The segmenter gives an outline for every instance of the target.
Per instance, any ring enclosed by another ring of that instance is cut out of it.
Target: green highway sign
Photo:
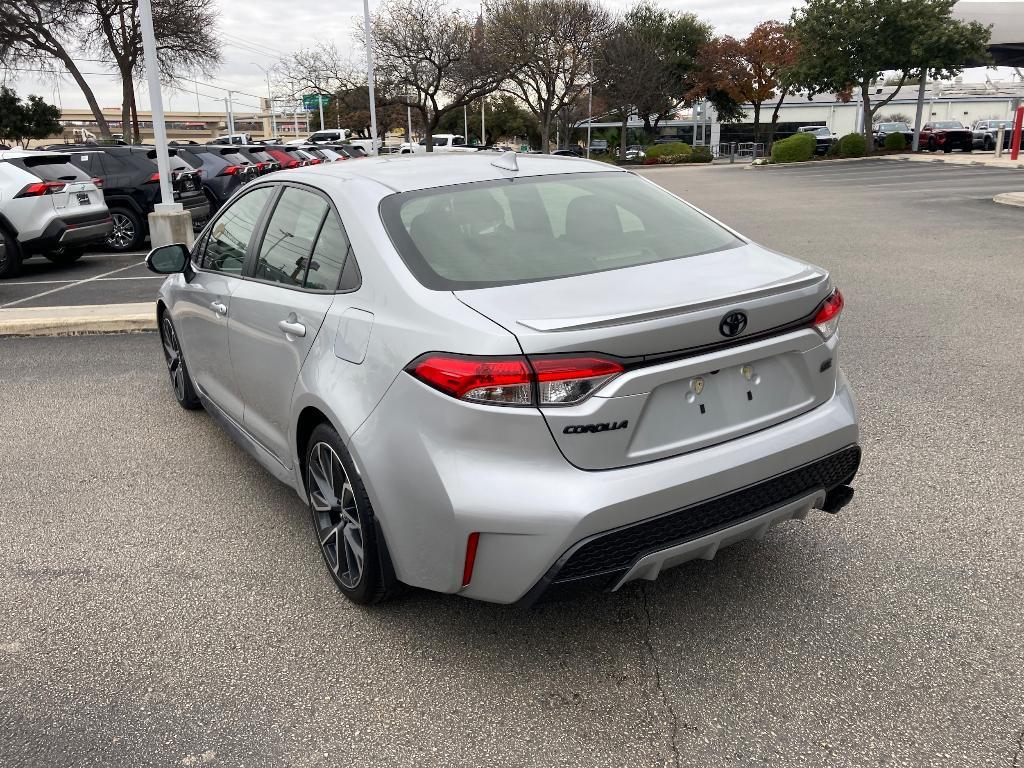
[[[303,108],[308,111],[316,110],[320,105],[327,106],[330,102],[330,96],[323,94],[308,94],[302,96],[302,100]]]

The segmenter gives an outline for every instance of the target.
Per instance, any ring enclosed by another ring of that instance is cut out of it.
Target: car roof
[[[504,156],[493,152],[473,153],[443,153],[420,155],[388,155],[361,159],[359,163],[329,164],[305,169],[289,171],[293,179],[302,174],[310,180],[325,175],[346,179],[357,178],[376,182],[395,192],[402,192],[484,181],[574,173],[627,172],[604,163],[573,157],[546,155],[515,155],[519,170],[511,171],[493,164]]]
[[[63,152],[36,150],[27,150],[13,149],[11,150],[0,150],[0,160],[18,159],[25,158],[31,158],[43,156],[58,157],[62,157],[66,158],[69,156],[67,152]]]

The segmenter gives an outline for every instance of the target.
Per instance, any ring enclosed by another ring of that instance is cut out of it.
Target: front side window
[[[263,238],[252,274],[254,278],[295,287],[303,286],[313,250],[319,233],[329,209],[327,202],[321,196],[293,187],[286,187],[276,205]],[[344,258],[344,252],[339,257]]]
[[[665,191],[633,175],[615,172],[533,177],[450,186],[389,196],[382,201],[380,211],[385,226],[405,264],[426,287],[441,290],[470,289],[560,278],[669,260],[740,246],[742,240]]]
[[[211,228],[202,265],[206,269],[240,276],[244,267],[247,248],[263,210],[273,192],[272,187],[262,187],[253,190],[230,203],[224,211],[219,215]]]

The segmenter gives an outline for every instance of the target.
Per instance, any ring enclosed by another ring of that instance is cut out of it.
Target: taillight
[[[319,164],[323,161],[322,160],[318,158],[313,158],[309,160],[309,164],[311,165],[315,165]]]
[[[610,379],[625,370],[622,365],[612,360],[593,357],[571,357],[569,358],[534,358],[530,360],[536,373],[539,401],[540,405],[570,405],[583,401]]]
[[[223,176],[230,175],[234,175],[241,171],[241,166],[234,165],[230,165],[222,169],[218,175]]]
[[[104,183],[104,179],[100,178],[92,178],[91,181],[97,188],[102,188]]]
[[[425,383],[457,399],[490,404],[526,406],[532,405],[532,375],[524,357],[515,357],[505,359],[428,355],[412,363],[407,370]]]
[[[30,184],[23,188],[19,193],[15,195],[15,198],[24,198],[51,195],[62,190],[66,186],[64,182],[56,181],[45,181]]]
[[[612,360],[590,356],[556,356],[527,359],[521,356],[501,358],[428,354],[411,363],[406,370],[421,381],[455,398],[480,403],[511,406],[555,406],[576,404],[586,399],[609,380],[624,370],[622,365]]]
[[[152,182],[159,182],[160,178],[160,176],[159,172],[153,172],[147,181],[147,183]]]
[[[825,339],[831,338],[837,331],[844,304],[844,299],[839,289],[834,289],[821,305],[813,321],[814,326]]]

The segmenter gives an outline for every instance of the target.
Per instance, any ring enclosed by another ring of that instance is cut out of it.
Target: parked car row
[[[101,242],[111,251],[126,252],[141,248],[148,234],[148,217],[160,199],[160,177],[154,146],[90,143],[50,145],[42,150],[0,150],[0,277],[14,276],[25,258],[40,254],[57,263],[71,263],[83,254],[86,247]],[[363,147],[346,144],[303,145],[172,142],[169,152],[174,200],[190,212],[196,232],[240,187],[272,171],[366,157]]]

